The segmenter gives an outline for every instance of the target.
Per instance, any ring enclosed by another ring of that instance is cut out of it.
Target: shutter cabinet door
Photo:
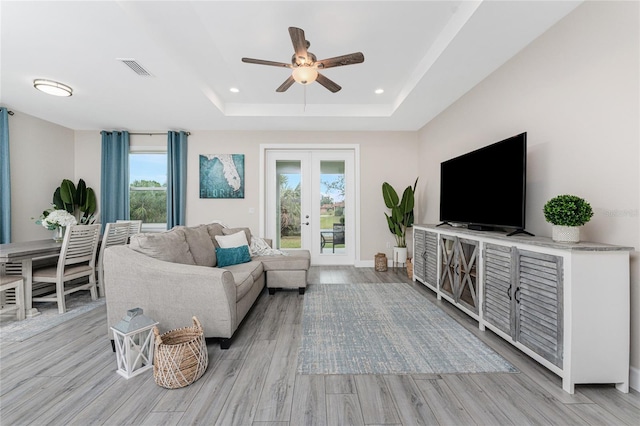
[[[514,296],[517,308],[517,338],[520,342],[558,367],[562,368],[563,344],[563,323],[562,261],[561,257],[520,250],[518,254],[518,287]]]
[[[441,235],[440,237],[441,259],[441,266],[439,284],[439,290],[444,293],[453,298],[454,296],[454,289],[456,285],[456,279],[455,244],[458,237],[452,237]]]
[[[438,247],[437,238],[437,234],[430,232],[425,232],[425,245],[424,260],[425,274],[426,282],[433,286],[433,287],[437,287],[437,253]]]
[[[478,287],[477,264],[479,260],[479,242],[460,238],[456,240],[456,252],[455,265],[456,281],[454,287],[454,297],[456,301],[470,309],[477,314],[479,312],[478,307]]]
[[[422,282],[424,282],[426,278],[425,275],[425,237],[426,231],[419,229],[414,229],[414,268],[413,272],[414,276]]]
[[[484,303],[483,307],[484,315],[484,319],[489,323],[514,338],[515,329],[512,325],[513,298],[515,275],[514,277],[515,265],[515,248],[490,244],[485,245],[483,260],[484,262],[483,272],[484,276]]]

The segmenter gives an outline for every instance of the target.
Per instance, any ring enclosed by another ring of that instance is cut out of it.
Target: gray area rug
[[[298,372],[302,374],[413,374],[517,372],[517,369],[407,283],[377,284],[322,284],[309,286],[304,297],[302,336],[298,359]]]
[[[81,291],[67,296],[66,301],[66,305],[67,311],[63,314],[58,314],[57,303],[35,303],[34,307],[38,309],[41,313],[40,315],[20,321],[16,320],[13,313],[11,317],[3,316],[0,320],[0,342],[20,342],[51,329],[67,321],[99,307],[105,305],[105,299],[101,298],[95,301],[91,300],[90,295],[88,291]]]

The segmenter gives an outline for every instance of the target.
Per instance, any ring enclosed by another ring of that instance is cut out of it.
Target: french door
[[[273,240],[274,247],[285,249],[306,249],[310,251],[312,264],[354,264],[355,252],[355,154],[353,149],[310,150],[306,149],[267,149],[266,154],[266,178],[265,235]]]

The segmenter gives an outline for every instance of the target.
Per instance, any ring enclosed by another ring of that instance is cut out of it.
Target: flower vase
[[[65,227],[58,227],[53,230],[53,240],[56,242],[62,242],[64,238],[65,232]]]

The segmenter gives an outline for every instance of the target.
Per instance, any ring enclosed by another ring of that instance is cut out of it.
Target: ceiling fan
[[[311,43],[305,39],[305,35],[302,29],[294,27],[289,27],[289,32],[295,52],[291,60],[291,64],[250,58],[242,58],[242,62],[257,64],[289,68],[293,70],[291,75],[276,90],[276,92],[284,92],[295,82],[306,85],[316,81],[329,90],[334,93],[340,91],[342,87],[326,77],[317,71],[334,67],[356,64],[364,62],[364,55],[360,52],[340,56],[321,60],[317,60],[316,56],[307,50]]]

